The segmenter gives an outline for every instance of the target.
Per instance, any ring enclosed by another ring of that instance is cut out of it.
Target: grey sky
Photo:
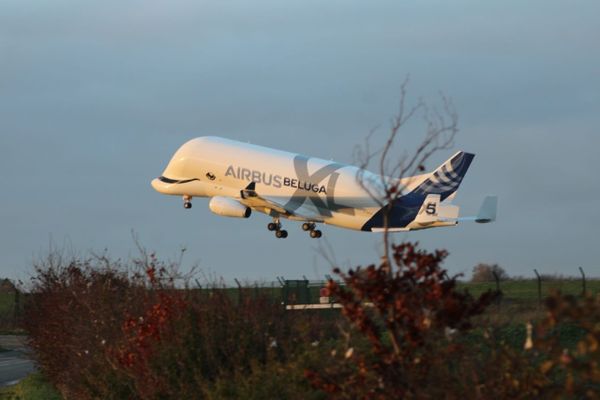
[[[461,119],[456,147],[478,154],[457,198],[464,212],[475,212],[484,194],[500,195],[499,222],[484,226],[469,225],[397,236],[421,242],[427,248],[446,248],[452,253],[446,265],[452,272],[469,272],[477,262],[497,262],[513,275],[532,275],[532,267],[543,273],[575,274],[580,265],[591,275],[600,276],[597,257],[600,187],[596,172],[600,142],[600,4],[596,1],[389,1],[371,2],[349,1],[52,1],[6,0],[0,2],[0,257],[0,276],[27,278],[32,258],[44,253],[51,238],[60,246],[66,241],[78,251],[107,249],[118,258],[136,254],[130,231],[135,230],[143,244],[165,258],[174,258],[183,245],[188,249],[185,260],[225,278],[272,279],[276,276],[317,278],[330,271],[328,265],[315,250],[316,244],[293,223],[288,223],[289,239],[277,240],[264,228],[269,218],[255,214],[249,221],[217,217],[208,211],[206,200],[197,199],[191,212],[183,210],[180,199],[156,194],[148,182],[162,171],[173,152],[190,137],[217,135],[343,162],[352,162],[353,149],[374,126],[381,126],[375,139],[382,141],[398,102],[400,83],[410,74],[409,96],[434,102],[439,90],[452,97]],[[343,267],[378,261],[378,235],[324,227],[324,234]],[[408,148],[422,132],[415,128],[405,131]],[[439,152],[427,167],[432,168],[452,154]]]

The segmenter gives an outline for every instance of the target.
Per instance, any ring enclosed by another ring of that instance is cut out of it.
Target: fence
[[[502,294],[501,303],[536,303],[541,304],[545,298],[554,291],[559,291],[564,294],[575,295],[580,295],[589,294],[594,296],[600,294],[600,279],[588,279],[584,271],[580,266],[579,271],[582,278],[570,277],[561,277],[540,275],[536,269],[532,270],[537,278],[529,279],[510,279],[500,280],[496,274],[494,282],[463,282],[459,283],[459,287],[467,289],[472,294],[477,295],[487,290],[499,290]]]
[[[529,305],[540,303],[554,290],[558,290],[565,294],[578,295],[585,293],[593,295],[600,294],[600,279],[588,279],[582,272],[582,278],[539,276],[535,279],[510,279],[502,280],[498,279],[490,282],[458,282],[458,288],[466,290],[476,296],[488,290],[499,290],[502,294],[498,304],[519,303]],[[313,280],[303,279],[289,280],[279,276],[277,282],[270,282],[248,286],[241,285],[236,279],[237,288],[226,288],[234,298],[239,300],[246,296],[258,293],[269,296],[275,301],[285,305],[300,304],[315,304],[320,302],[320,290],[327,285],[327,280]]]
[[[584,271],[580,268],[581,278],[550,277],[541,275],[535,269],[536,279],[509,279],[503,280],[497,279],[491,282],[458,282],[458,288],[468,290],[472,295],[476,296],[488,290],[499,290],[502,294],[498,305],[507,304],[519,304],[527,306],[533,306],[538,304],[554,290],[558,290],[565,294],[578,295],[586,294],[600,295],[600,279],[593,279],[587,278]],[[316,304],[320,302],[321,289],[326,286],[328,280],[308,280],[307,278],[291,280],[278,277],[277,281],[243,285],[236,279],[236,287],[202,287],[198,281],[195,290],[226,290],[233,300],[238,302],[243,301],[245,296],[266,296],[283,305]],[[16,289],[0,291],[0,332],[15,332],[21,329],[24,308],[27,300],[27,294],[21,292]]]

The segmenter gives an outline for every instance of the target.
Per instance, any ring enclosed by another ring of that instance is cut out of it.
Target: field
[[[500,288],[504,295],[504,301],[534,302],[538,301],[538,284],[537,280],[532,279],[530,280],[509,280],[500,282]],[[554,280],[541,281],[541,290],[542,298],[547,297],[553,290],[560,290],[563,294],[580,295],[582,292],[582,281],[579,279],[560,279]],[[495,290],[496,286],[495,282],[485,282],[479,283],[465,282],[459,284],[459,287],[467,289],[475,296],[489,289]],[[594,295],[600,293],[600,280],[596,279],[586,281],[586,291]]]

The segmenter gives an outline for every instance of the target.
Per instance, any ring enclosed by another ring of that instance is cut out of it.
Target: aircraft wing
[[[260,195],[256,191],[256,182],[251,182],[247,187],[240,192],[241,198],[239,202],[253,209],[259,209],[267,214],[272,215],[274,213],[293,219],[312,222],[323,222],[323,218],[321,215],[317,214],[305,207],[301,207],[296,210],[287,210],[279,200]]]

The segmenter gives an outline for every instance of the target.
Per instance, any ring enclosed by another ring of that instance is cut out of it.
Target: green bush
[[[62,399],[58,392],[54,388],[40,373],[33,373],[15,385],[6,388],[0,389],[0,398],[10,400],[60,400]]]

